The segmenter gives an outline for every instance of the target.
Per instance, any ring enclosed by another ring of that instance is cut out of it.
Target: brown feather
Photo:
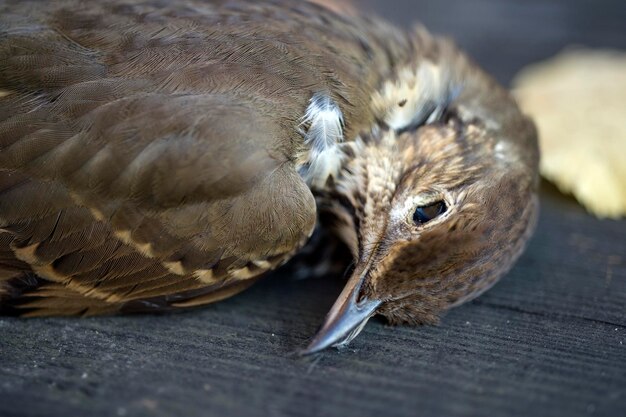
[[[394,321],[433,322],[442,310],[480,292],[490,285],[513,263],[533,227],[537,159],[536,134],[505,90],[474,66],[451,42],[434,38],[423,30],[400,31],[376,19],[356,15],[343,16],[307,2],[235,0],[231,1],[86,0],[5,0],[0,7],[0,306],[31,315],[82,315],[175,308],[212,302],[242,290],[264,272],[284,263],[304,244],[314,228],[317,213],[313,194],[299,173],[312,152],[303,118],[313,97],[322,97],[332,111],[336,132],[340,130],[336,172],[314,187],[321,206],[334,212],[358,263],[377,266],[368,274],[362,295],[383,300],[380,311]],[[416,199],[434,195],[449,199],[452,214],[435,227],[415,227],[405,210],[414,209]],[[485,217],[485,207],[493,208],[494,218]]]

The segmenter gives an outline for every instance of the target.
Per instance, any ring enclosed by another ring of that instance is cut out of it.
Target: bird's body
[[[431,240],[443,247],[442,239],[473,241],[482,232],[481,244],[452,254],[456,266],[443,268],[446,273],[474,274],[461,285],[451,278],[437,281],[436,290],[414,297],[402,278],[391,285],[422,307],[375,306],[394,321],[428,322],[450,305],[480,292],[501,275],[517,256],[532,226],[537,154],[535,132],[506,93],[446,41],[437,40],[422,31],[406,33],[374,19],[341,16],[306,2],[207,1],[191,0],[180,2],[115,0],[106,2],[65,0],[61,1],[2,1],[0,9],[0,304],[29,315],[84,315],[199,305],[222,299],[246,288],[262,273],[283,264],[306,242],[316,223],[318,207],[335,215],[340,235],[351,247],[359,270],[374,262],[388,266],[387,276],[425,262],[423,251],[412,249],[411,260],[399,259],[391,244],[410,240],[388,227],[406,216],[392,201],[420,178],[409,178],[419,171],[427,194],[465,201],[466,189],[495,187],[512,200],[475,199],[478,208],[487,201],[495,203],[502,225],[483,227],[480,221],[457,221],[456,233],[445,239],[435,231]],[[490,270],[483,261],[496,243],[503,246]],[[365,283],[370,297],[381,281]],[[399,204],[412,210],[416,199]],[[510,207],[513,200],[523,200],[523,207]],[[505,229],[516,233],[499,238]],[[494,175],[485,185],[483,175]]]
[[[118,301],[156,297],[218,284],[227,279],[248,279],[285,261],[306,240],[316,220],[312,195],[296,172],[299,155],[307,151],[298,130],[309,101],[314,93],[331,95],[343,103],[347,137],[368,126],[367,101],[380,73],[372,70],[381,63],[368,61],[366,50],[352,48],[354,57],[334,54],[326,46],[357,41],[354,28],[342,25],[324,42],[321,23],[313,20],[333,15],[306,3],[287,12],[279,5],[256,6],[255,2],[174,2],[163,8],[159,2],[19,2],[3,4],[0,76],[0,89],[11,93],[2,99],[2,223],[5,258],[23,262],[4,276],[34,272],[58,292],[66,292],[64,287],[95,300]],[[96,313],[99,309],[76,310],[68,302],[47,312],[51,313]],[[240,193],[240,207],[230,207]],[[34,302],[53,303],[51,298]]]

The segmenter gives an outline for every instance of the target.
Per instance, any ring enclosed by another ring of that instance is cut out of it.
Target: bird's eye
[[[417,207],[413,215],[413,219],[416,224],[424,224],[442,214],[446,212],[447,208],[446,204],[442,201],[438,201],[436,202],[425,206]]]
[[[400,107],[404,107],[406,104],[408,100],[406,99],[401,100],[399,103],[398,101],[398,106]]]

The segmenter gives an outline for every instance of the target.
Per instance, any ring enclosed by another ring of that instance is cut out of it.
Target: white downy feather
[[[343,130],[344,122],[342,112],[336,103],[327,94],[315,93],[312,97],[302,120],[301,131],[309,151],[307,159],[301,170],[301,175],[312,188],[323,188],[329,176],[336,176],[341,167],[343,154],[339,146],[343,141]]]

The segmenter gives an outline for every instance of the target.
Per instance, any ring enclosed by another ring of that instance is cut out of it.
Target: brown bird
[[[331,226],[352,250],[355,270],[307,353],[350,342],[373,314],[382,314],[394,323],[433,323],[441,312],[486,290],[510,268],[530,234],[537,212],[537,147],[534,126],[519,110],[507,92],[467,59],[450,41],[433,38],[420,28],[406,33],[372,17],[342,16],[307,2],[207,1],[4,1],[0,1],[0,307],[22,315],[85,315],[188,307],[211,303],[242,291],[263,273],[284,263],[305,244],[322,212],[333,216]]]

